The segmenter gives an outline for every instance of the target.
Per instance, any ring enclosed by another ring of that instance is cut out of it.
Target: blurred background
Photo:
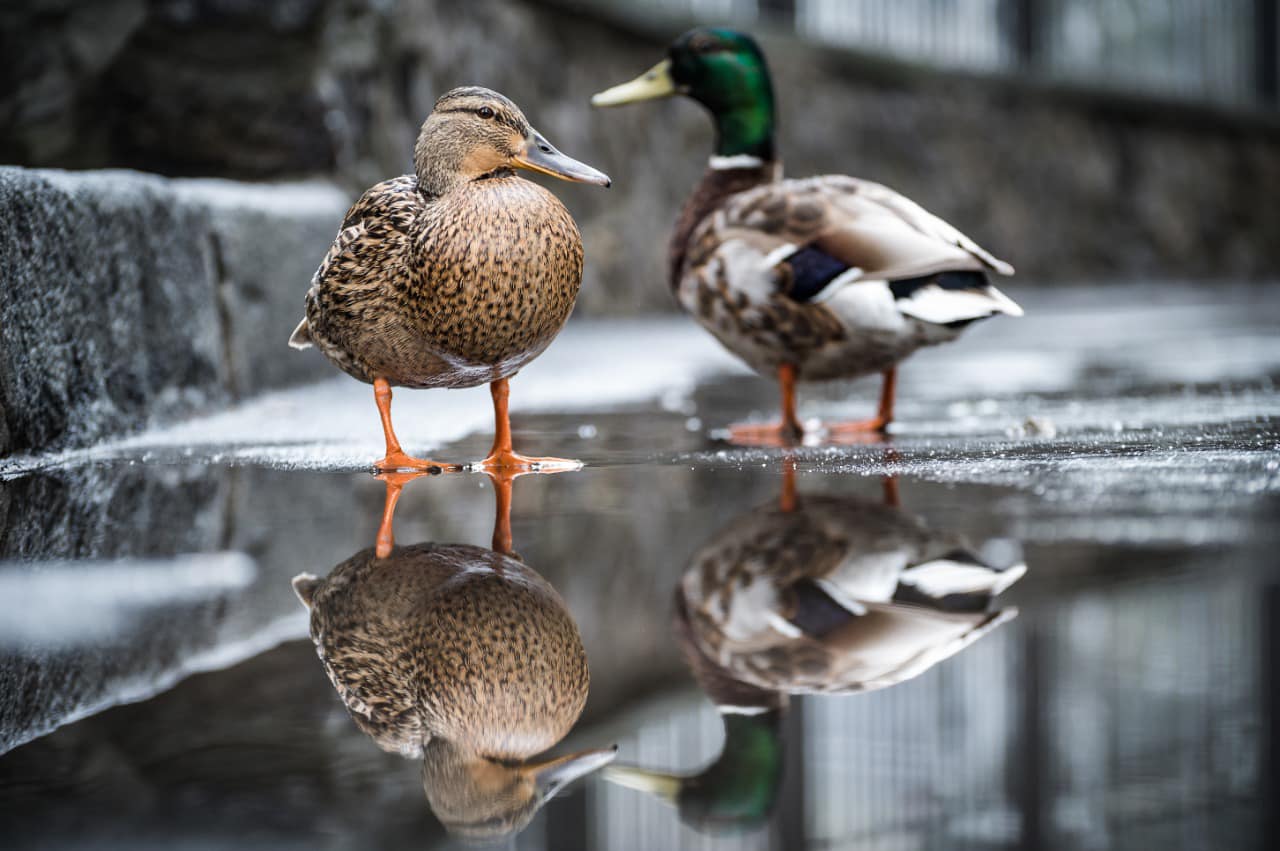
[[[83,442],[135,425],[143,415],[175,416],[329,373],[321,358],[279,357],[312,274],[354,195],[379,180],[409,171],[415,133],[439,94],[458,84],[482,84],[509,94],[555,144],[614,177],[610,192],[556,184],[583,229],[588,265],[577,315],[612,316],[674,311],[662,267],[665,242],[681,200],[705,165],[713,131],[698,105],[679,99],[602,112],[589,108],[589,94],[650,67],[673,37],[695,23],[726,23],[758,34],[771,61],[779,99],[781,152],[790,174],[848,173],[888,184],[954,224],[1018,268],[1017,286],[1148,281],[1235,282],[1273,278],[1280,263],[1280,128],[1276,0],[471,0],[279,0],[27,0],[0,8],[0,163],[78,172],[0,171],[0,249],[14,293],[40,291],[49,311],[0,292],[0,317],[11,331],[0,344],[1,453]],[[14,365],[31,356],[65,367],[53,387],[25,382]],[[110,336],[73,321],[76,316],[106,314],[120,320]],[[184,318],[157,328],[144,305],[166,303]],[[78,399],[94,401],[90,417],[74,411]]]
[[[215,176],[245,181],[323,177],[352,192],[408,169],[415,132],[439,94],[457,84],[484,84],[510,95],[555,144],[611,173],[616,183],[610,194],[560,187],[583,226],[591,268],[581,307],[588,312],[671,309],[660,271],[661,250],[674,209],[705,162],[711,129],[697,106],[680,101],[594,114],[586,102],[592,92],[652,65],[672,37],[694,23],[729,23],[760,35],[773,66],[781,111],[781,150],[791,174],[839,171],[872,178],[900,190],[1010,259],[1027,279],[1049,282],[1151,277],[1213,279],[1267,276],[1277,268],[1280,227],[1280,124],[1277,120],[1277,7],[1274,0],[534,0],[280,0],[100,0],[30,0],[8,5],[0,18],[0,163],[84,169],[126,167],[169,176]]]

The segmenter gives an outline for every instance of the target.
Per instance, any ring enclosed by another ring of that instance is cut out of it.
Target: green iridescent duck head
[[[768,821],[781,789],[784,751],[782,722],[789,703],[788,695],[742,682],[716,663],[698,643],[683,596],[677,592],[673,629],[686,661],[700,687],[716,705],[724,727],[724,746],[714,761],[692,775],[653,771],[636,766],[606,765],[602,774],[608,782],[647,793],[675,806],[682,821],[700,831],[714,833],[751,832]]]
[[[596,107],[613,106],[680,94],[699,102],[711,112],[717,128],[716,154],[720,156],[754,156],[768,161],[774,157],[774,100],[770,75],[763,52],[751,36],[728,29],[698,28],[683,34],[670,47],[666,58],[637,78],[599,93],[591,99]]]
[[[725,734],[725,745],[715,761],[695,774],[687,775],[654,771],[626,765],[613,765],[603,768],[603,778],[614,784],[648,793],[676,807],[682,821],[700,831],[711,833],[734,833],[755,830],[769,820],[781,786],[784,750],[781,729],[782,711],[768,710],[759,714],[721,713]]]

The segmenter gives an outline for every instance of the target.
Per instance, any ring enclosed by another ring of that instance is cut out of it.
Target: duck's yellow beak
[[[611,783],[651,794],[670,804],[676,804],[681,788],[681,778],[675,775],[627,766],[608,766],[602,773],[603,778]]]
[[[536,130],[532,130],[521,149],[513,158],[512,162],[517,167],[550,175],[564,180],[607,187],[611,185],[611,179],[605,174],[560,152],[552,145]]]
[[[591,104],[596,107],[607,107],[670,96],[680,92],[671,76],[671,59],[664,59],[640,76],[628,82],[620,84],[592,96]]]

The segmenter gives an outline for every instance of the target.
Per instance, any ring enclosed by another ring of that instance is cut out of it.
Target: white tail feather
[[[1020,563],[998,571],[979,564],[953,561],[949,559],[938,559],[906,569],[899,578],[900,583],[913,587],[929,597],[940,598],[953,594],[972,593],[984,593],[995,596],[1001,593],[1024,575],[1026,571],[1025,564]]]
[[[994,287],[988,286],[980,288],[960,290],[945,289],[934,284],[930,284],[919,288],[907,298],[896,300],[896,307],[903,314],[932,324],[944,324],[987,317],[996,314],[1004,314],[1017,317],[1023,315],[1022,308]]]

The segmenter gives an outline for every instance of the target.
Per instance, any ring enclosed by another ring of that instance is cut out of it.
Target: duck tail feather
[[[979,276],[972,281],[949,281],[942,279],[930,279],[925,283],[908,289],[900,286],[903,282],[892,282],[891,287],[895,289],[895,304],[900,313],[932,324],[947,325],[967,322],[1000,314],[1017,317],[1023,315],[1022,308]]]
[[[312,607],[312,603],[315,592],[322,582],[316,576],[308,572],[303,572],[294,577],[291,584],[298,598],[309,611]]]
[[[302,350],[313,347],[313,340],[308,320],[304,317],[296,327],[289,338],[288,345],[292,348]]]

